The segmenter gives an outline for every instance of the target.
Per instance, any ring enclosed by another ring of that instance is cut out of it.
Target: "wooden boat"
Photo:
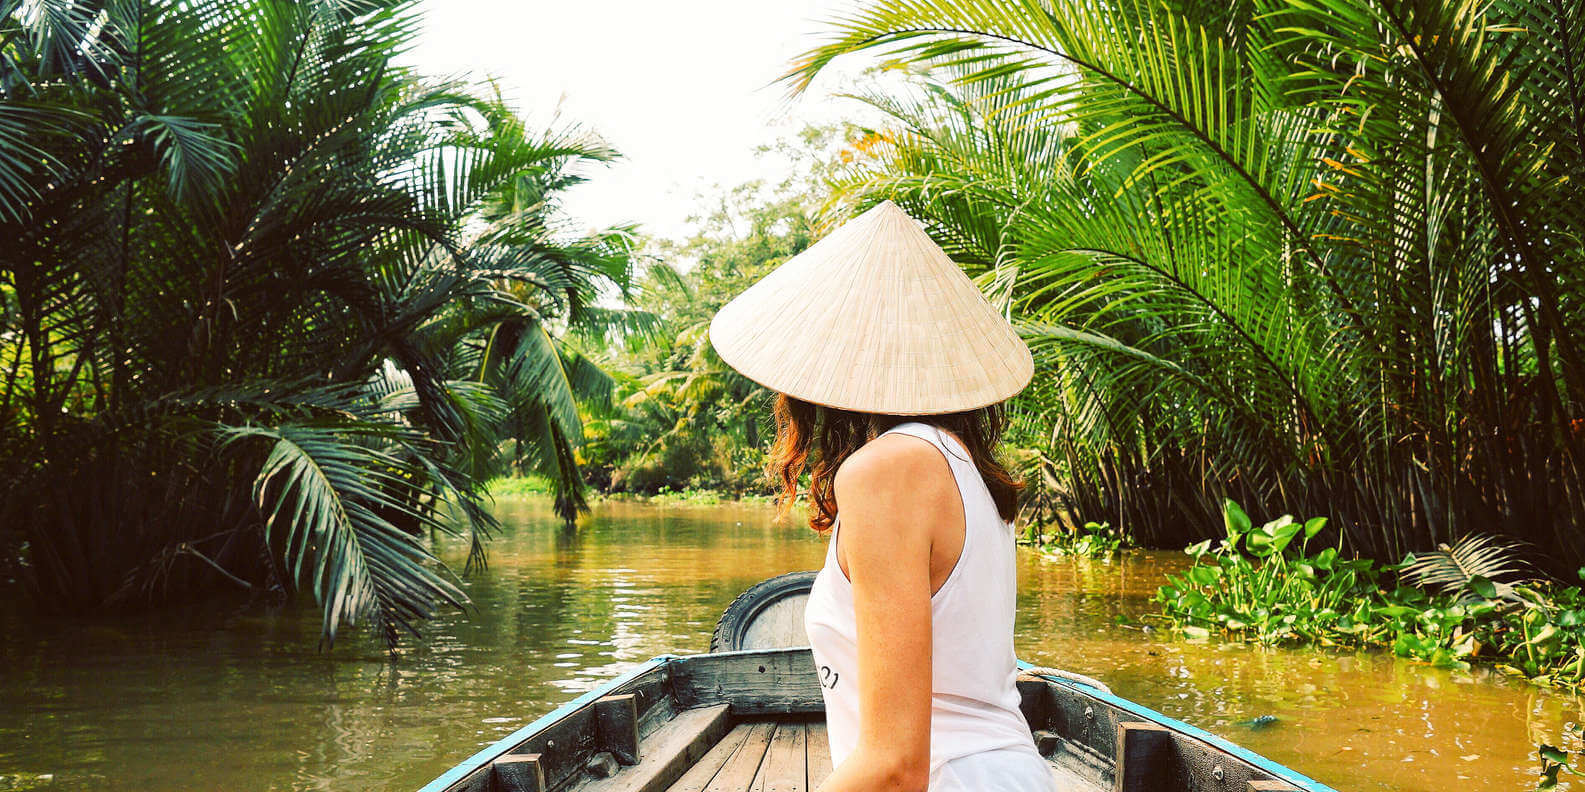
[[[831,770],[821,694],[807,646],[749,646],[791,641],[803,636],[800,615],[812,573],[794,573],[757,584],[730,606],[718,626],[713,646],[727,649],[699,655],[660,655],[566,704],[472,756],[421,789],[426,792],[812,792]],[[1119,697],[1094,680],[1020,663],[1021,708],[1062,792],[1333,792],[1331,788],[1216,736]]]

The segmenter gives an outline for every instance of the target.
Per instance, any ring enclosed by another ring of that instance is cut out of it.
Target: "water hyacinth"
[[[1388,648],[1399,656],[1443,667],[1466,669],[1479,660],[1540,685],[1570,689],[1585,687],[1585,593],[1578,586],[1522,577],[1527,567],[1516,559],[1514,546],[1505,546],[1504,552],[1471,552],[1498,546],[1488,539],[1475,535],[1439,552],[1410,555],[1396,565],[1342,557],[1336,539],[1311,552],[1312,541],[1325,532],[1327,520],[1318,516],[1301,522],[1288,514],[1256,527],[1237,502],[1224,501],[1225,539],[1201,541],[1185,550],[1195,561],[1184,573],[1171,575],[1155,596],[1169,622],[1186,637],[1201,638],[1215,634],[1253,643]],[[1463,583],[1449,586],[1447,573],[1428,579],[1420,570],[1484,556],[1486,565],[1466,565]],[[1448,557],[1440,561],[1426,560],[1437,553]]]
[[[1111,559],[1121,555],[1124,548],[1133,546],[1132,540],[1123,532],[1111,526],[1109,522],[1095,522],[1091,521],[1071,530],[1060,530],[1050,535],[1039,535],[1031,530],[1030,543],[1038,545],[1041,553],[1050,558],[1069,556],[1105,560]]]

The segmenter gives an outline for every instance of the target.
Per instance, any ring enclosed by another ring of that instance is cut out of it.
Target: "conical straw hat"
[[[1027,345],[921,226],[891,201],[884,201],[779,266],[722,308],[710,324],[710,338],[721,357],[736,370],[768,388],[810,402],[848,410],[885,414],[918,415],[964,411],[1003,401],[1022,390],[1033,374],[1033,361]]]

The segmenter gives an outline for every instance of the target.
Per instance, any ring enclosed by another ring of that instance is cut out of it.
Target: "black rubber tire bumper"
[[[818,571],[799,571],[776,576],[756,583],[740,594],[722,613],[715,627],[710,644],[710,652],[734,651],[749,649],[779,648],[768,646],[747,646],[750,627],[771,607],[792,598],[807,598]],[[806,641],[800,640],[788,646],[806,645]]]

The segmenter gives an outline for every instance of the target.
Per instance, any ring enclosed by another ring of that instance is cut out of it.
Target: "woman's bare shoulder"
[[[951,470],[941,452],[927,440],[901,433],[880,435],[852,453],[838,468],[833,481],[840,508],[845,492],[850,500],[855,497],[884,500],[900,499],[926,506],[932,500],[931,495],[948,492],[953,483]]]

